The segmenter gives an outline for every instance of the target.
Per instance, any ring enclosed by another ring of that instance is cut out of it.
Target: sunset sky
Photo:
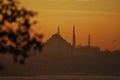
[[[43,40],[44,42],[54,34],[57,32],[57,27],[60,26],[61,31],[61,35],[69,42],[71,43],[72,41],[72,28],[74,24],[76,27],[76,33],[77,41],[77,45],[83,45],[83,46],[87,45],[88,35],[90,32],[91,36],[91,44],[94,46],[99,46],[102,50],[107,49],[111,50],[120,49],[120,0],[21,0],[22,2],[21,4],[25,7],[31,10],[39,12],[38,13],[37,20],[40,22],[37,24],[35,29],[36,31],[44,34],[44,38]]]

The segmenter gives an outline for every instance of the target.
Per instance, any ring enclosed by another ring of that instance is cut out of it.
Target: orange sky
[[[91,33],[91,43],[92,45],[101,47],[101,49],[109,49],[111,50],[120,49],[120,4],[120,0],[20,0],[22,1],[22,5],[31,10],[34,10],[38,12],[39,13],[37,17],[37,18],[39,22],[36,26],[35,30],[39,32],[44,34],[44,41],[45,41],[55,33],[57,32],[57,26],[59,25],[61,30],[61,34],[67,41],[71,43],[72,41],[72,28],[75,23],[76,29],[77,45],[87,45],[88,32],[89,33]]]

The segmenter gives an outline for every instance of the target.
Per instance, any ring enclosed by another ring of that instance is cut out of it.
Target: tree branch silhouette
[[[20,62],[20,64],[24,64],[25,59],[29,56],[29,51],[33,48],[35,50],[39,50],[41,51],[42,44],[41,42],[42,36],[43,38],[42,34],[33,33],[35,34],[32,37],[31,34],[33,34],[32,26],[38,22],[36,21],[31,21],[31,19],[37,15],[36,12],[30,11],[26,9],[19,6],[17,5],[19,5],[17,0],[0,0],[0,52],[1,54],[10,53],[14,58],[14,62],[17,62],[18,61],[18,57],[21,56],[23,57],[19,60]]]

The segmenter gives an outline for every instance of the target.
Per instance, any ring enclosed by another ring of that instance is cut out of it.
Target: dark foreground
[[[14,76],[10,77],[8,76],[4,77],[0,77],[0,80],[120,80],[120,76],[85,76],[75,75],[77,76],[73,75],[39,75],[37,76],[16,76],[12,77]]]

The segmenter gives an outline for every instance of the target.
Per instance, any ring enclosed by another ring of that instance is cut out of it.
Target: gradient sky
[[[37,19],[39,22],[36,26],[35,30],[38,32],[42,33],[44,34],[44,38],[43,41],[45,41],[55,33],[57,32],[57,26],[59,25],[61,30],[61,34],[67,41],[71,43],[72,41],[72,28],[74,24],[76,27],[76,33],[77,41],[77,45],[87,45],[88,35],[90,32],[91,36],[91,44],[94,46],[98,46],[102,49],[109,49],[111,50],[120,49],[120,0],[20,0],[22,1],[22,5],[31,10],[37,11],[38,13]]]

